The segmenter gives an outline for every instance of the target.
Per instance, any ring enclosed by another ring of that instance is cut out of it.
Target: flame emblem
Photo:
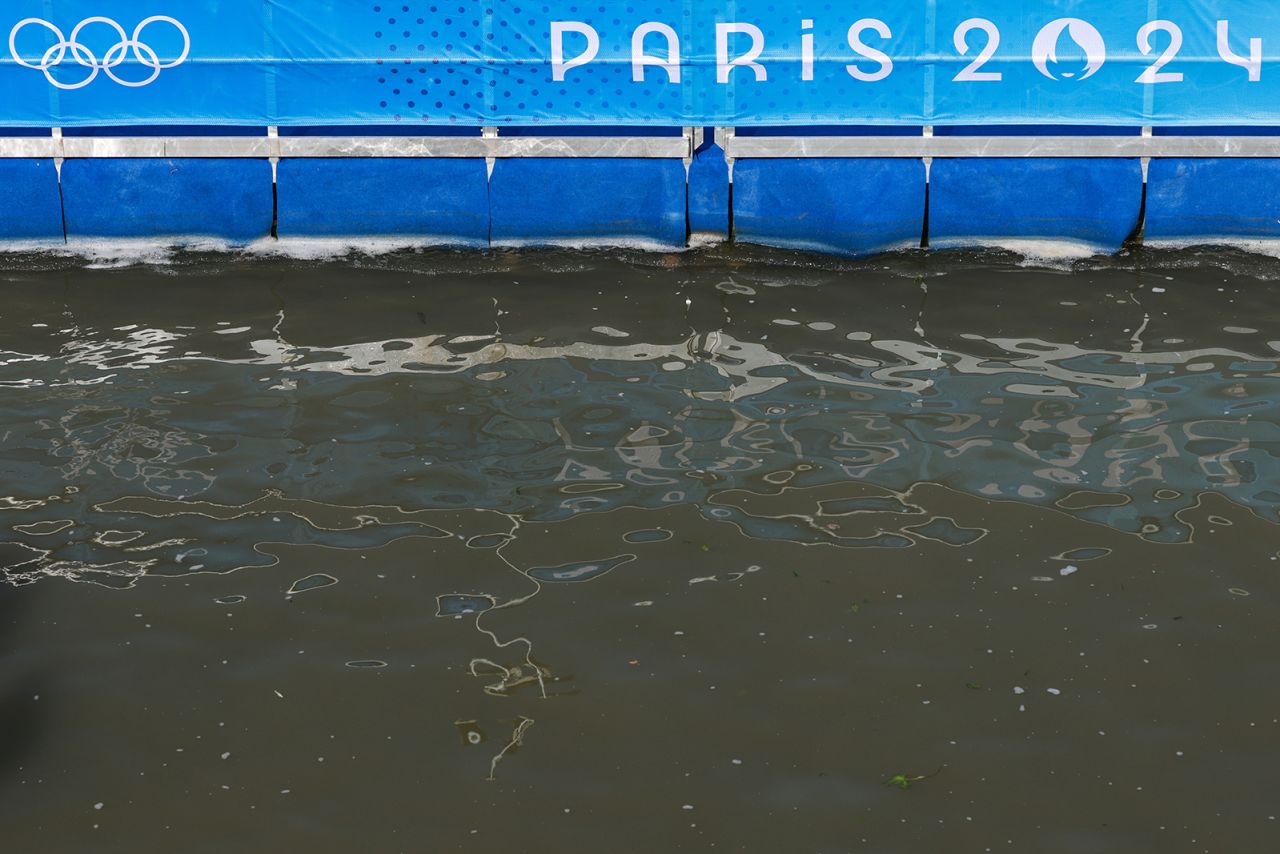
[[[1049,23],[1037,34],[1032,47],[1033,64],[1040,73],[1051,79],[1060,79],[1049,64],[1057,65],[1057,47],[1064,30],[1086,57],[1087,63],[1079,77],[1075,71],[1062,71],[1061,79],[1087,79],[1097,72],[1106,61],[1106,47],[1102,36],[1098,29],[1088,22],[1077,18],[1062,18]]]

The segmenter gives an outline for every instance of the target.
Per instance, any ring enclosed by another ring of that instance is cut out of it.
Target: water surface
[[[598,851],[1264,851],[1277,847],[1280,684],[1276,653],[1280,561],[1280,261],[1232,252],[1148,252],[1047,267],[1006,254],[912,253],[861,263],[720,248],[676,255],[561,253],[398,253],[315,261],[191,254],[111,265],[50,256],[7,256],[0,267],[0,815],[11,850]]]

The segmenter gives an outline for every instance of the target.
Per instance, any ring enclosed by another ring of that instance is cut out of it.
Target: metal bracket
[[[495,126],[486,126],[481,129],[481,136],[485,139],[499,139],[499,128]],[[491,180],[496,160],[496,156],[489,156],[485,157],[487,176]]]
[[[735,129],[731,127],[716,127],[715,132],[717,141],[724,153],[727,166],[729,184],[733,183],[735,140]]]

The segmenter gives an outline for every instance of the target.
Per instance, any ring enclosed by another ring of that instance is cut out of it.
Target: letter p
[[[554,81],[564,81],[567,70],[590,63],[597,56],[600,46],[599,34],[594,28],[584,22],[572,21],[552,21],[550,27],[552,70]],[[586,47],[580,54],[566,61],[564,57],[564,32],[578,33],[586,38]]]

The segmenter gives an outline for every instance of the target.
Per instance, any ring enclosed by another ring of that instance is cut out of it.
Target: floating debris
[[[517,722],[510,741],[498,754],[493,757],[489,775],[486,780],[492,782],[496,780],[496,770],[498,765],[510,751],[517,750],[523,746],[523,738],[527,730],[535,721],[526,717],[520,717]]]

